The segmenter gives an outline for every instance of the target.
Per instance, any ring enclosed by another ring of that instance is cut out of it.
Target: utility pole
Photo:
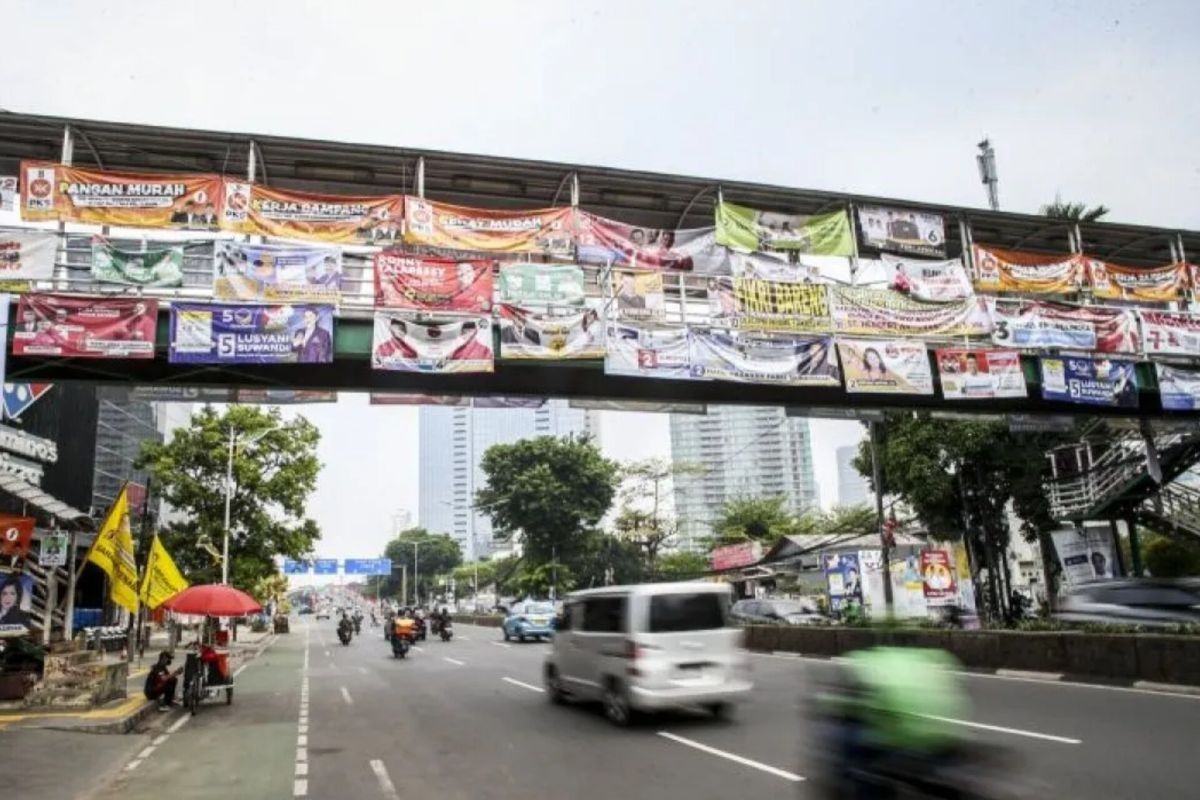
[[[976,157],[981,180],[986,186],[989,207],[994,211],[999,211],[998,190],[998,175],[996,167],[995,152],[988,138],[984,138],[977,146],[980,152]]]
[[[894,603],[890,564],[890,547],[883,507],[883,492],[878,437],[878,422],[872,420],[868,422],[872,465],[872,479],[875,496],[878,535],[880,539],[884,594],[886,613],[889,619],[893,616]]]
[[[419,606],[419,542],[413,542],[414,554],[414,574],[413,578],[414,586],[414,606]]]

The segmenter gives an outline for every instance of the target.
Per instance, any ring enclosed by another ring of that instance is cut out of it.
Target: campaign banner
[[[1200,358],[1200,316],[1183,313],[1137,310],[1136,314],[1140,321],[1145,353],[1149,355],[1180,355]]]
[[[1019,353],[1013,351],[986,349],[938,349],[935,354],[943,396],[950,400],[1004,398],[1027,398],[1027,390]]]
[[[887,288],[919,300],[941,302],[967,299],[975,293],[961,259],[934,261],[925,261],[894,256],[885,253],[877,260],[860,260],[854,281],[857,286],[872,286],[876,288]]]
[[[585,298],[585,278],[582,268],[572,264],[509,263],[501,266],[499,272],[499,302],[520,305],[567,305],[574,306],[583,305]]]
[[[467,407],[471,406],[471,397],[456,395],[440,395],[417,393],[372,392],[369,396],[369,405],[434,406]]]
[[[91,298],[50,295],[22,295],[19,300],[18,314],[12,339],[12,355],[147,359],[154,358],[158,304],[156,300],[144,298]]]
[[[1099,580],[1115,578],[1114,565],[1116,564],[1112,534],[1107,526],[1101,527],[1085,526],[1082,530],[1075,528],[1060,529],[1050,533],[1063,569],[1063,576],[1068,584],[1073,585]]]
[[[787,253],[745,253],[727,250],[728,274],[735,278],[745,278],[792,283],[822,284],[851,283],[852,278],[850,260],[842,257],[826,256],[798,255],[798,261],[789,261]]]
[[[751,278],[712,278],[706,283],[711,324],[742,330],[792,332],[825,332],[831,329],[830,307],[826,287],[822,285],[773,281]]]
[[[837,346],[847,393],[932,395],[934,393],[932,373],[924,342],[909,340],[859,340],[838,338]]]
[[[241,305],[173,303],[171,309],[169,359],[171,363],[215,364],[330,363],[333,359],[333,306],[306,304],[271,305]]]
[[[613,294],[613,305],[614,319],[632,321],[661,321],[665,316],[665,298],[662,272],[636,272],[625,270],[613,270],[611,279]]]
[[[975,275],[975,288],[980,291],[1002,293],[1049,294],[1071,294],[1079,291],[1085,278],[1084,257],[1074,254],[1048,255],[1011,250],[975,244],[973,248]]]
[[[45,533],[41,538],[38,559],[39,566],[43,568],[63,567],[68,564],[69,535],[61,532]]]
[[[646,327],[630,324],[619,324],[609,323],[606,336],[605,374],[664,379],[692,379],[688,330],[684,329]]]
[[[500,356],[507,359],[544,359],[549,360],[602,358],[605,354],[604,325],[596,309],[584,309],[571,313],[554,315],[538,313],[514,305],[502,304],[500,308]]]
[[[35,517],[16,516],[5,514],[0,514],[0,560],[5,561],[24,559],[30,550],[36,522]]]
[[[723,249],[715,242],[715,227],[689,229],[658,229],[635,226],[608,219],[577,209],[574,214],[573,227],[577,263],[623,266],[641,269],[676,271],[693,271],[714,274],[726,257]]]
[[[1132,309],[1111,308],[1022,300],[989,299],[992,321],[992,340],[995,345],[1013,348],[1055,348],[1087,350],[1105,353],[1135,353],[1139,350],[1136,315]]]
[[[494,372],[494,357],[491,319],[480,317],[434,320],[417,320],[403,314],[376,311],[374,319],[374,332],[372,356],[372,369],[431,373]]]
[[[840,374],[834,354],[832,336],[792,337],[766,337],[693,330],[690,339],[691,376],[696,379],[796,386],[840,386]]]
[[[11,569],[0,569],[0,638],[22,636],[29,633],[33,594],[33,577]]]
[[[534,253],[553,256],[568,256],[572,254],[572,207],[512,211],[478,209],[435,202],[411,196],[405,199],[404,216],[405,220],[404,239],[405,243],[460,250],[514,253]]]
[[[988,335],[992,329],[991,316],[986,298],[974,297],[948,302],[926,302],[890,289],[831,286],[829,292],[833,330],[841,333],[875,335],[963,337]]]
[[[52,279],[59,239],[57,233],[51,231],[29,230],[0,230],[0,281],[19,281],[48,280]]]
[[[543,407],[546,403],[546,398],[542,397],[487,396],[471,398],[472,407],[479,408],[535,409]]]
[[[712,570],[719,571],[739,568],[749,566],[761,560],[762,556],[762,543],[750,541],[714,548],[710,554],[710,565]]]
[[[636,413],[665,413],[703,415],[707,414],[707,405],[702,403],[669,402],[628,400],[611,400],[588,398],[572,398],[567,402],[570,408]]]
[[[920,565],[923,592],[927,605],[956,605],[958,598],[957,583],[955,577],[955,566],[949,553],[944,550],[925,550],[920,553]]]
[[[12,211],[16,209],[16,203],[18,192],[19,180],[18,176],[12,175],[0,176],[0,211]]]
[[[857,553],[844,553],[842,554],[826,554],[822,556],[823,571],[826,579],[831,611],[838,613],[853,607],[862,607],[862,588],[860,564]]]
[[[857,206],[857,212],[862,244],[882,250],[892,250],[897,252],[939,257],[945,255],[945,228],[943,215],[881,206]]]
[[[54,220],[126,227],[167,228],[214,231],[219,227],[218,205],[222,195],[222,177],[203,174],[151,174],[116,172],[68,166],[50,162],[24,161],[21,166],[23,189],[21,200],[21,218],[30,221]]]
[[[384,250],[374,256],[373,265],[376,307],[436,312],[489,313],[492,308],[493,284],[493,262],[489,260],[458,260],[416,256],[393,250]]]
[[[282,389],[252,389],[240,388],[233,391],[232,402],[243,404],[272,405],[292,405],[322,403],[337,403],[339,394],[335,391]]]
[[[1144,268],[1121,265],[1085,256],[1084,261],[1087,275],[1094,296],[1098,298],[1137,302],[1172,302],[1186,295],[1189,284],[1188,264],[1182,262],[1151,268]]]
[[[1090,405],[1127,408],[1136,408],[1138,404],[1138,392],[1136,380],[1135,361],[1066,357],[1041,357],[1039,361],[1043,399]]]
[[[400,195],[360,196],[330,195],[277,189],[250,183],[225,180],[221,218],[222,229],[239,233],[345,244],[390,244],[399,241],[403,225],[404,197]]]
[[[132,250],[119,248],[98,236],[92,243],[91,260],[91,276],[96,282],[103,283],[150,287],[177,287],[182,285],[184,248],[180,245],[143,250]]]
[[[844,210],[809,216],[762,211],[726,202],[717,203],[715,214],[716,243],[744,251],[791,251],[821,255],[852,256],[854,251],[849,214]]]
[[[1200,410],[1200,371],[1175,367],[1160,363],[1155,363],[1158,382],[1158,387],[1162,408],[1166,410]]]
[[[222,239],[215,244],[215,269],[213,275],[213,297],[219,300],[258,302],[313,302],[336,303],[340,302],[343,271],[340,249],[286,245],[252,244]]]

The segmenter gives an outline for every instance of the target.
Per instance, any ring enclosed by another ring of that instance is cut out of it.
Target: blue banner
[[[1138,393],[1134,361],[1100,358],[1044,357],[1039,359],[1042,384],[1042,395],[1044,399],[1099,406],[1134,408],[1138,407]]]
[[[315,559],[313,562],[314,570],[314,574],[319,575],[336,575],[338,570],[338,563],[337,559]]]
[[[378,575],[391,575],[391,559],[344,559],[344,574],[349,575],[361,575],[365,576]]]
[[[844,554],[827,554],[823,556],[823,567],[827,582],[831,611],[839,612],[853,606],[862,607],[862,588],[860,564],[857,552]]]
[[[176,303],[171,306],[169,359],[171,363],[226,364],[251,363],[330,363],[333,359],[333,306],[302,304],[278,305],[236,305]]]
[[[300,561],[289,559],[284,559],[283,566],[283,573],[286,575],[300,575],[307,574],[309,570],[309,563],[305,561]]]
[[[1180,368],[1159,363],[1155,363],[1162,407],[1166,410],[1200,410],[1200,371]]]

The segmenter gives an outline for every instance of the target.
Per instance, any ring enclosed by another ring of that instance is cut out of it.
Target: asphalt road
[[[752,655],[756,690],[728,723],[689,713],[653,718],[625,731],[611,727],[594,707],[553,707],[541,691],[540,664],[548,644],[503,644],[498,630],[459,625],[453,642],[428,641],[404,661],[393,659],[379,629],[368,629],[347,648],[338,644],[332,623],[301,622],[241,674],[233,707],[213,704],[173,730],[97,796],[104,798],[173,800],[290,797],[383,799],[433,797],[443,800],[487,798],[661,799],[810,797],[817,741],[800,703],[835,668],[829,662],[763,655]],[[968,730],[982,741],[1002,746],[1013,756],[1014,776],[1037,787],[1038,798],[1184,798],[1200,794],[1200,759],[1196,759],[1200,697],[969,675],[967,682],[975,703]]]

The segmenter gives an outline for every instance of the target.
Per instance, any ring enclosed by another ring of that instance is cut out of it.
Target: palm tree
[[[1088,208],[1086,203],[1064,202],[1059,194],[1056,194],[1054,201],[1041,207],[1040,212],[1043,216],[1052,218],[1078,222],[1095,222],[1107,215],[1110,209],[1102,204]]]

